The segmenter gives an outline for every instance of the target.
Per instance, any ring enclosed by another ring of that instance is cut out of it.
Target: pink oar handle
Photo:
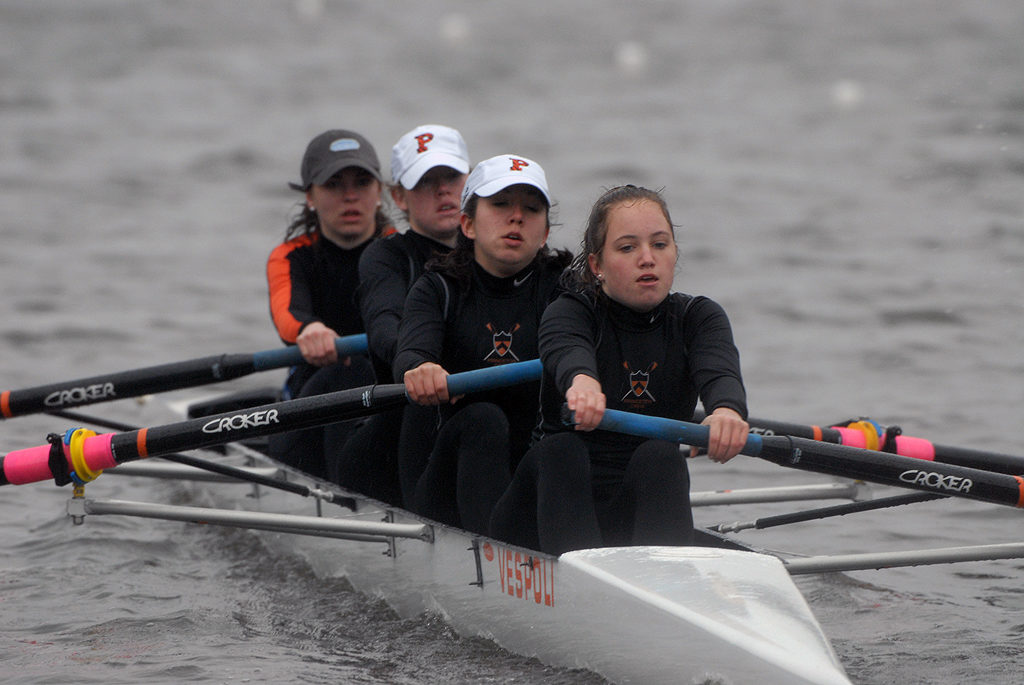
[[[897,455],[931,461],[935,461],[935,446],[927,439],[901,435],[895,437]],[[833,427],[841,436],[842,444],[863,449],[878,449],[877,445],[868,445],[868,439],[863,430],[846,427],[837,426]]]
[[[926,439],[916,437],[899,435],[895,438],[898,455],[931,461],[935,461],[936,453],[935,445],[930,441]]]
[[[44,481],[53,478],[49,465],[50,444],[11,451],[3,458],[3,472],[8,482],[12,484],[24,484]],[[83,456],[88,467],[95,472],[116,466],[111,449],[111,441],[114,434],[110,433],[86,438],[83,447]],[[64,443],[63,448],[64,455],[68,462],[68,468],[73,471],[74,467],[71,462],[70,447]]]

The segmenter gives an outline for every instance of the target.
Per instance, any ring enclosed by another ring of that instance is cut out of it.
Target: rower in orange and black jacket
[[[299,346],[304,362],[292,368],[284,389],[285,398],[302,397],[372,384],[375,378],[367,355],[355,355],[339,360],[335,346],[336,337],[365,332],[356,300],[359,258],[374,238],[393,230],[381,208],[382,185],[378,159],[372,145],[359,134],[343,130],[329,130],[315,137],[308,145],[301,166],[302,184],[288,184],[305,195],[304,205],[289,226],[284,242],[273,250],[268,258],[267,273],[271,317],[283,342]],[[324,454],[332,452],[325,429],[319,427],[272,436],[269,441],[270,455],[320,478],[328,477]],[[336,439],[343,442],[354,424],[346,422]]]
[[[267,261],[267,276],[270,295],[271,317],[281,339],[285,344],[294,345],[301,331],[311,323],[319,322],[341,336],[363,333],[365,329],[356,298],[359,283],[358,266],[360,257],[373,241],[368,240],[351,249],[345,249],[314,234],[304,234],[290,239],[273,249]],[[306,361],[290,370],[286,384],[285,399],[297,398],[306,382],[320,369]]]

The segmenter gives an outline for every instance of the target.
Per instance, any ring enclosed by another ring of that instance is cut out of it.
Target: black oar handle
[[[0,392],[0,418],[9,418],[168,391],[235,379],[255,372],[290,366],[303,361],[297,346],[291,346],[249,354],[224,354],[27,388]],[[367,341],[365,333],[336,339],[336,345],[339,355],[346,356],[367,351]]]

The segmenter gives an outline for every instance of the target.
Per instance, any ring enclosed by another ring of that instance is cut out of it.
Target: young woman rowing
[[[595,430],[606,408],[691,421],[698,397],[704,404],[710,429],[709,457],[723,463],[739,453],[747,437],[746,403],[738,356],[726,314],[718,304],[705,297],[670,293],[678,255],[673,226],[666,204],[658,192],[634,186],[622,186],[606,192],[593,207],[580,252],[571,266],[569,289],[548,308],[541,323],[539,346],[544,369],[541,400],[542,420],[537,441],[519,464],[510,487],[493,510],[490,532],[494,537],[554,554],[576,549],[616,545],[686,545],[693,539],[688,470],[676,444]],[[561,415],[564,403],[574,415],[575,426],[566,426]]]
[[[447,374],[537,358],[537,331],[543,311],[555,294],[559,275],[569,259],[567,252],[551,253],[545,246],[549,231],[550,195],[543,170],[537,162],[514,155],[500,155],[480,163],[471,173],[461,195],[461,229],[455,249],[415,283],[406,301],[394,366],[395,378],[403,378],[410,398],[418,404],[436,408],[428,415],[408,411],[403,422],[399,459],[406,504],[417,513],[476,532],[486,533],[491,509],[506,487],[511,470],[525,451],[537,417],[537,382],[462,398],[449,397],[446,385]],[[422,439],[424,421],[440,425],[433,447]]]
[[[339,361],[334,341],[337,337],[365,332],[355,298],[358,285],[358,261],[367,245],[390,227],[382,208],[382,187],[379,160],[370,142],[356,132],[331,129],[310,140],[301,163],[301,184],[288,184],[304,194],[304,203],[286,231],[285,240],[272,251],[267,261],[270,313],[279,335],[286,344],[297,345],[305,361],[291,370],[284,389],[285,399],[306,396],[374,383],[372,368],[366,355],[356,355]],[[272,436],[269,446],[272,455],[317,477],[326,477],[323,429],[318,428]]]
[[[460,197],[470,166],[466,143],[458,131],[450,127],[429,124],[417,127],[401,136],[392,148],[390,193],[395,206],[403,213],[409,229],[370,243],[360,258],[358,300],[368,339],[370,356],[378,383],[393,383],[392,366],[397,349],[399,324],[403,316],[406,297],[412,285],[424,271],[425,263],[434,257],[446,254],[454,247],[460,224]],[[325,427],[328,444],[344,445],[339,452],[327,455],[329,476],[336,482],[355,491],[389,503],[402,504],[397,464],[398,443],[404,409],[398,408],[370,417],[354,431],[348,422]],[[434,438],[431,431],[423,440]]]

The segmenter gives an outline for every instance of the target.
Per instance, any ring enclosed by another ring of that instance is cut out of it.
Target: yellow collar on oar
[[[69,447],[70,458],[73,469],[71,476],[75,483],[82,484],[92,481],[102,473],[102,469],[94,471],[89,468],[84,455],[84,447],[86,439],[97,435],[95,431],[81,428],[74,430],[65,440]]]

